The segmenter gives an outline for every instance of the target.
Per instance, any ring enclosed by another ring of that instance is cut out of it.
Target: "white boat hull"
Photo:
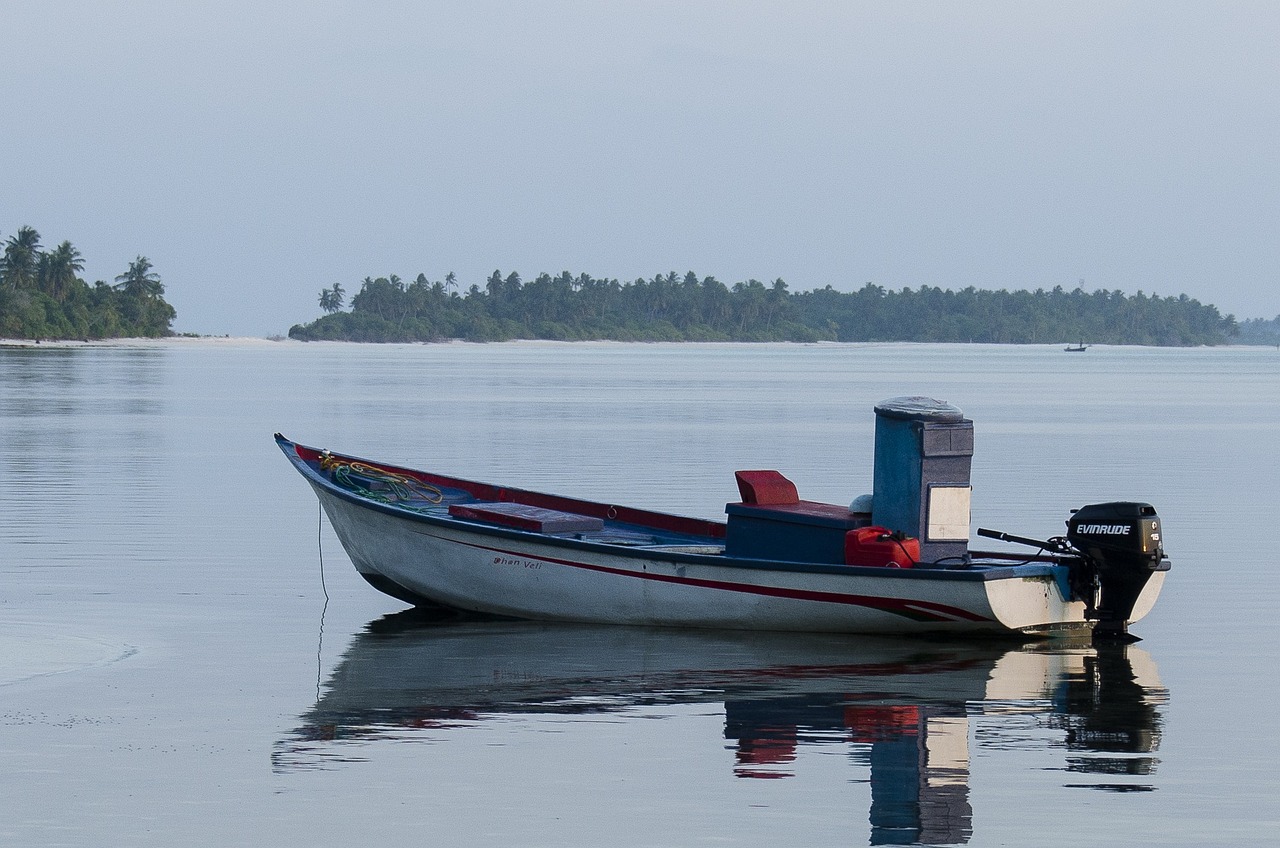
[[[916,632],[1033,633],[1088,627],[1083,602],[1066,600],[1061,582],[1049,569],[1012,568],[978,572],[793,565],[761,562],[745,568],[740,560],[657,546],[647,556],[634,547],[613,552],[599,544],[574,544],[516,531],[503,531],[375,509],[312,483],[337,535],[358,571],[376,585],[390,583],[417,599],[464,610],[540,620],[756,630],[899,634]],[[1135,622],[1150,609],[1165,574],[1154,573],[1134,613]]]

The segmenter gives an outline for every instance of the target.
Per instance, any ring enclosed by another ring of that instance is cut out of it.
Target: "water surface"
[[[1272,557],[1280,359],[1272,349],[1169,350],[1096,347],[1068,356],[1058,347],[891,345],[661,345],[533,343],[419,346],[174,342],[122,347],[0,350],[0,813],[0,843],[20,845],[328,845],[421,838],[457,845],[1257,844],[1280,827],[1280,787],[1270,751],[1277,689],[1270,671],[1280,657]],[[1113,498],[1151,501],[1161,513],[1174,570],[1136,648],[1100,654],[1082,645],[935,644],[419,619],[357,578],[304,483],[277,452],[270,434],[454,475],[716,518],[736,495],[735,468],[779,468],[808,499],[845,502],[870,489],[874,402],[905,393],[950,399],[976,422],[974,524],[1037,537],[1060,533],[1070,508]]]

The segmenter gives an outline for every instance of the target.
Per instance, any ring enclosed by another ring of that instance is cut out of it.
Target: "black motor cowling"
[[[1084,557],[1091,574],[1087,575],[1098,589],[1097,604],[1089,613],[1089,618],[1096,618],[1095,634],[1123,636],[1137,599],[1153,571],[1167,568],[1161,538],[1160,520],[1153,506],[1143,503],[1113,502],[1088,505],[1075,511],[1067,523],[1067,539]]]

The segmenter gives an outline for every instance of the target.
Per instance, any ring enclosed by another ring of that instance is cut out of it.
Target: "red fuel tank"
[[[918,539],[896,534],[884,527],[876,526],[869,526],[850,530],[845,537],[845,563],[849,565],[906,568],[910,568],[920,559],[920,544]]]

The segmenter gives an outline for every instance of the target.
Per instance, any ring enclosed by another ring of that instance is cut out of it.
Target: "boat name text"
[[[506,565],[519,566],[530,569],[538,569],[542,567],[541,562],[520,558],[501,556],[495,556],[493,560],[493,564],[498,565]]]

